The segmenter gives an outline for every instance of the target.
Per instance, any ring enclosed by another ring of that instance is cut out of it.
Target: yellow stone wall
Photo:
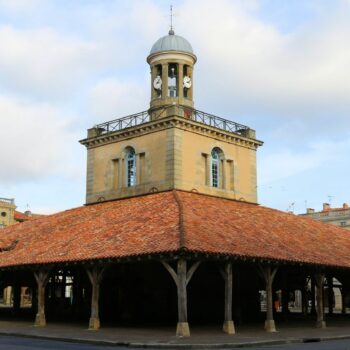
[[[3,201],[0,197],[0,226],[7,226],[11,225],[15,223],[14,216],[15,211],[16,207],[14,203],[9,200],[5,199]]]
[[[113,142],[101,143],[88,148],[87,191],[87,203],[132,196],[171,189],[178,189],[203,193],[223,197],[252,202],[257,202],[256,185],[256,148],[247,142],[229,141],[227,136],[214,133],[209,135],[197,128],[193,129],[185,125],[173,123],[162,126],[155,126],[153,131],[140,131],[129,137]],[[221,174],[220,188],[214,188],[210,186],[210,157],[213,147],[219,147],[224,154],[220,164]],[[126,147],[133,147],[136,153],[137,182],[136,186],[126,187],[126,170],[125,151]]]

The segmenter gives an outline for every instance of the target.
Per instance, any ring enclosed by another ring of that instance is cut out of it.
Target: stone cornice
[[[88,149],[98,147],[107,144],[113,143],[132,138],[151,133],[175,127],[219,140],[246,148],[255,149],[263,144],[263,142],[252,138],[245,137],[237,133],[229,132],[213,127],[185,118],[177,116],[170,116],[168,117],[155,120],[132,127],[117,131],[84,139],[79,141],[81,144],[85,145]]]

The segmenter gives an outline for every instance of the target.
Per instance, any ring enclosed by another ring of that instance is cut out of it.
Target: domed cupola
[[[182,52],[190,54],[194,56],[192,47],[190,43],[184,38],[175,34],[173,30],[170,30],[168,35],[164,36],[156,41],[154,45],[152,47],[150,53],[150,55],[161,52],[168,51],[173,51]]]
[[[175,34],[174,30],[170,29],[168,35],[162,37],[156,41],[152,47],[147,60],[151,68],[151,97],[150,108],[152,116],[160,116],[165,114],[160,111],[154,114],[153,112],[166,109],[169,106],[176,105],[193,108],[193,67],[196,62],[197,58],[193,51],[191,44],[184,38]]]

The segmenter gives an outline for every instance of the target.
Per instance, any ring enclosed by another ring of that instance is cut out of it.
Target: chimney
[[[307,214],[311,214],[315,212],[315,209],[311,208],[307,208]]]
[[[330,204],[328,203],[323,203],[323,211],[329,211],[330,209]]]
[[[343,209],[348,209],[349,207],[350,206],[346,203],[343,204]]]

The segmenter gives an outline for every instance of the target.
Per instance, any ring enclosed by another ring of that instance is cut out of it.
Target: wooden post
[[[13,287],[13,314],[16,315],[17,315],[20,310],[21,296],[21,286],[18,284],[14,284]]]
[[[35,272],[34,271],[34,276],[37,283],[37,305],[38,307],[34,325],[38,327],[42,327],[46,326],[45,307],[45,289],[49,279],[50,272],[51,271],[46,269],[42,268]]]
[[[185,259],[179,259],[177,266],[178,284],[177,288],[178,292],[178,319],[177,330],[176,332],[177,336],[189,336],[190,334],[188,322],[187,317],[187,290],[186,286],[187,270],[187,264]]]
[[[289,320],[288,319],[289,313],[289,293],[287,279],[287,273],[285,272],[282,277],[282,282],[283,284],[281,293],[282,301],[282,314],[285,321]]]
[[[328,291],[327,295],[328,299],[328,313],[329,315],[333,315],[333,295],[334,297],[333,290],[333,277],[328,277],[327,279]]]
[[[100,328],[99,307],[99,302],[100,286],[102,279],[103,273],[105,268],[101,267],[95,266],[91,268],[85,268],[92,286],[91,307],[91,314],[89,322],[89,330],[97,330]]]
[[[326,323],[324,319],[323,297],[324,274],[320,273],[316,273],[318,274],[315,274],[315,281],[317,289],[317,321],[316,326],[319,328],[326,328]]]
[[[341,290],[341,294],[342,310],[342,314],[345,315],[346,313],[345,295],[346,291],[345,292],[344,286],[342,286]]]
[[[316,315],[316,311],[315,296],[315,283],[314,278],[311,277],[311,307],[310,314],[312,315]]]
[[[235,334],[235,328],[232,316],[232,302],[233,286],[232,263],[228,261],[225,265],[224,269],[221,270],[221,273],[224,279],[225,283],[225,297],[224,316],[223,331],[228,334],[231,334],[229,335]]]
[[[304,285],[302,291],[302,312],[304,316],[307,316],[308,308],[308,302],[307,293],[307,289],[306,285]]]
[[[275,275],[277,271],[277,267],[276,267],[272,269],[271,266],[261,266],[260,264],[260,268],[261,274],[265,282],[266,288],[266,313],[265,330],[268,332],[276,332],[275,321],[274,323],[273,314],[273,291],[272,286]]]
[[[186,337],[190,336],[190,331],[187,316],[187,286],[200,263],[201,262],[195,262],[187,272],[187,264],[186,259],[180,258],[177,263],[177,273],[166,261],[162,261],[163,266],[165,267],[172,277],[177,287],[178,309],[178,321],[177,325],[176,336],[182,337]]]

